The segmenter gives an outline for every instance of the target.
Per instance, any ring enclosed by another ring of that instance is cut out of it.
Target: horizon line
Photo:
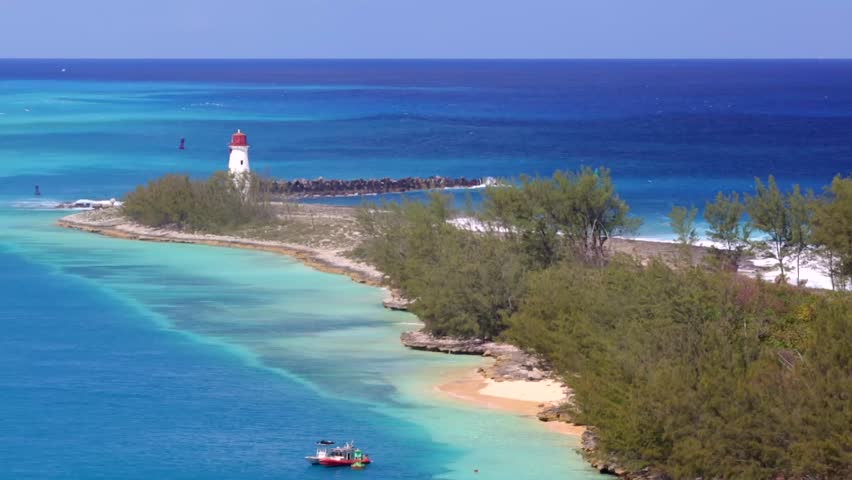
[[[804,61],[819,61],[852,60],[852,57],[0,57],[0,61],[9,60],[158,60],[181,61],[220,60],[237,61]]]

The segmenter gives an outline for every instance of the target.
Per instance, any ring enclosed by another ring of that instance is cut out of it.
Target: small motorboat
[[[329,467],[342,466],[349,466],[355,469],[363,469],[366,465],[371,463],[370,457],[359,449],[354,446],[354,442],[348,442],[342,446],[330,447],[335,442],[327,441],[317,442],[317,450],[315,456],[306,456],[305,459],[310,463]]]

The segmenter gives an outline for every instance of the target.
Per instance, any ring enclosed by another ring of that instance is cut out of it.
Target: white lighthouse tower
[[[237,132],[232,135],[231,143],[229,144],[230,152],[228,168],[230,173],[236,175],[250,172],[249,159],[248,154],[249,146],[247,143],[247,136],[238,129]]]

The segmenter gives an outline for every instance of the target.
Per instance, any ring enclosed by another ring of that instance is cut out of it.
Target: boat
[[[359,449],[355,447],[354,442],[348,442],[342,446],[330,447],[335,442],[325,441],[317,442],[317,450],[315,456],[306,456],[305,459],[312,464],[330,467],[343,466],[349,466],[355,469],[363,469],[366,465],[371,463],[370,457]]]

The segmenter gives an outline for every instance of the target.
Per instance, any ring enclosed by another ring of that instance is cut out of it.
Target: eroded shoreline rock
[[[540,357],[526,352],[517,347],[512,345],[475,338],[467,339],[452,337],[438,337],[421,330],[405,332],[399,337],[406,347],[418,350],[438,352],[452,354],[478,355],[495,358],[495,362],[491,366],[480,368],[479,372],[487,378],[497,381],[511,381],[515,380],[538,381],[553,378],[551,370]]]
[[[401,295],[401,293],[395,290],[389,290],[382,303],[384,307],[391,310],[400,311],[408,311],[409,307],[412,302]]]

